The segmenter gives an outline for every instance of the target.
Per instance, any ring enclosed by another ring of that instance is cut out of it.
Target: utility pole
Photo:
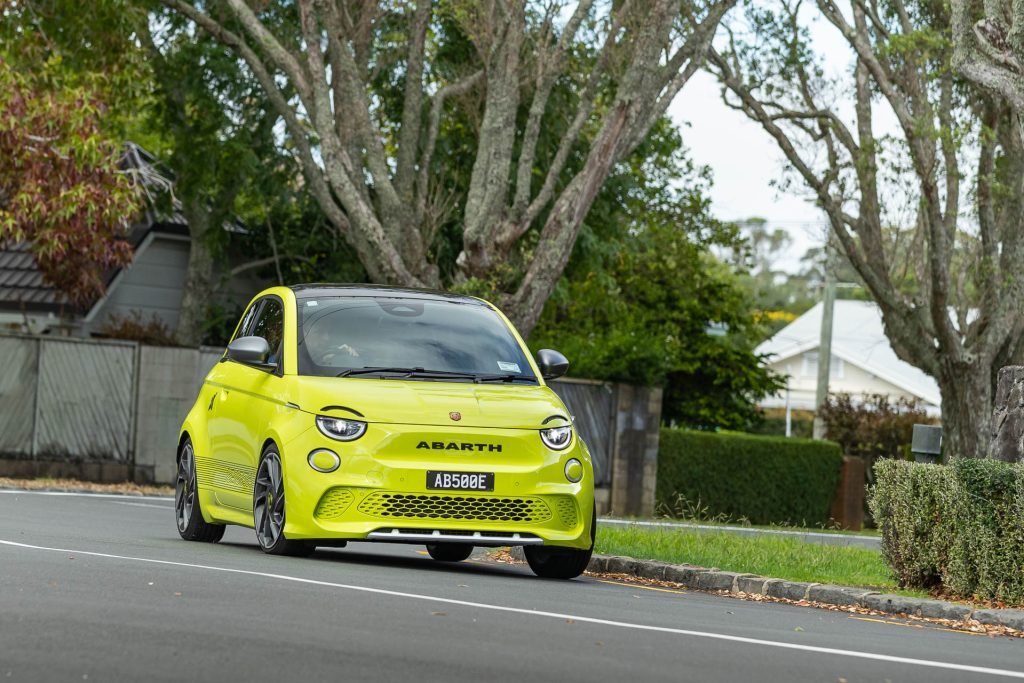
[[[830,244],[826,242],[825,250],[824,283],[821,330],[818,354],[818,371],[815,403],[816,407],[813,425],[813,439],[824,439],[825,431],[825,425],[821,416],[823,407],[827,400],[829,387],[834,304],[836,293],[836,282],[834,270],[833,251]]]

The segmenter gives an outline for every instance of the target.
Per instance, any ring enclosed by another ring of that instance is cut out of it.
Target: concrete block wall
[[[149,347],[141,346],[140,353],[137,392],[135,459],[135,481],[167,484],[174,483],[177,438],[182,422],[193,404],[205,376],[221,356],[220,350]]]
[[[610,512],[615,515],[638,516],[650,515],[654,512],[657,475],[657,459],[660,436],[662,397],[662,389],[658,387],[643,387],[619,383],[616,388],[615,417],[615,446],[613,454]]]

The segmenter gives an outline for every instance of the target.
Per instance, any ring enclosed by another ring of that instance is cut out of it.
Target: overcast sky
[[[765,218],[771,227],[785,228],[793,241],[790,257],[777,266],[794,271],[807,248],[820,245],[824,238],[825,222],[823,212],[813,206],[806,194],[800,195],[805,187],[797,183],[788,193],[771,186],[772,180],[780,177],[785,167],[782,154],[775,143],[758,124],[752,122],[743,114],[728,108],[722,102],[719,87],[714,77],[700,71],[686,85],[670,107],[669,114],[681,127],[682,138],[696,164],[709,166],[713,172],[712,203],[714,214],[722,220],[737,220],[753,217]],[[821,19],[810,24],[813,42],[820,54],[826,55],[825,68],[830,74],[839,75],[849,68],[850,58],[849,48],[834,27]]]
[[[761,128],[741,113],[728,108],[722,103],[717,82],[710,74],[697,73],[669,108],[670,116],[681,125],[682,137],[695,163],[709,166],[714,174],[711,195],[714,214],[722,220],[737,220],[753,217],[766,218],[771,226],[787,229],[793,240],[792,254],[785,264],[778,264],[787,269],[795,267],[805,250],[819,241],[822,233],[823,213],[803,197],[791,192],[782,192],[771,186],[771,181],[780,176],[784,168],[783,157],[776,144]]]

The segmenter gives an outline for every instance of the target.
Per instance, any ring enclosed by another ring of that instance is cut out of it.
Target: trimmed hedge
[[[882,533],[882,552],[900,585],[909,588],[940,588],[956,595],[1019,604],[1024,603],[1024,464],[1014,464],[991,460],[957,459],[948,466],[918,464],[894,460],[881,460],[875,467],[876,483],[870,492],[869,505]]]
[[[826,525],[830,520],[830,508],[840,480],[842,457],[839,446],[832,442],[725,432],[701,432],[666,428],[661,430],[658,460],[657,498],[661,509],[674,509],[680,497],[689,504],[706,508],[709,516],[720,516],[735,520],[745,519],[755,524],[790,524],[808,526]]]

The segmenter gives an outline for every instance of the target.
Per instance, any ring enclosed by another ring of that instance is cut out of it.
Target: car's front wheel
[[[591,547],[585,550],[569,548],[542,546],[524,546],[524,554],[531,569],[538,577],[557,579],[571,579],[580,576],[587,568],[591,559],[596,537],[597,518],[595,509],[592,513],[591,538]]]
[[[182,444],[179,454],[175,492],[175,512],[178,532],[182,538],[189,541],[214,542],[220,541],[225,532],[225,526],[206,522],[203,517],[198,496],[195,457],[194,449],[190,439],[186,438]]]
[[[532,571],[539,577],[557,579],[571,579],[580,576],[586,569],[589,564],[592,554],[592,549],[582,550],[578,549],[540,546],[525,546],[524,551],[526,559]]]
[[[315,545],[302,541],[294,541],[286,539],[284,532],[286,505],[283,469],[280,455],[275,446],[270,445],[264,452],[259,465],[254,487],[254,525],[259,545],[264,552],[274,555],[307,556],[315,550]]]
[[[471,554],[473,550],[473,546],[469,544],[455,543],[445,543],[443,544],[430,544],[426,545],[427,552],[434,560],[446,562],[459,562],[468,558]]]

